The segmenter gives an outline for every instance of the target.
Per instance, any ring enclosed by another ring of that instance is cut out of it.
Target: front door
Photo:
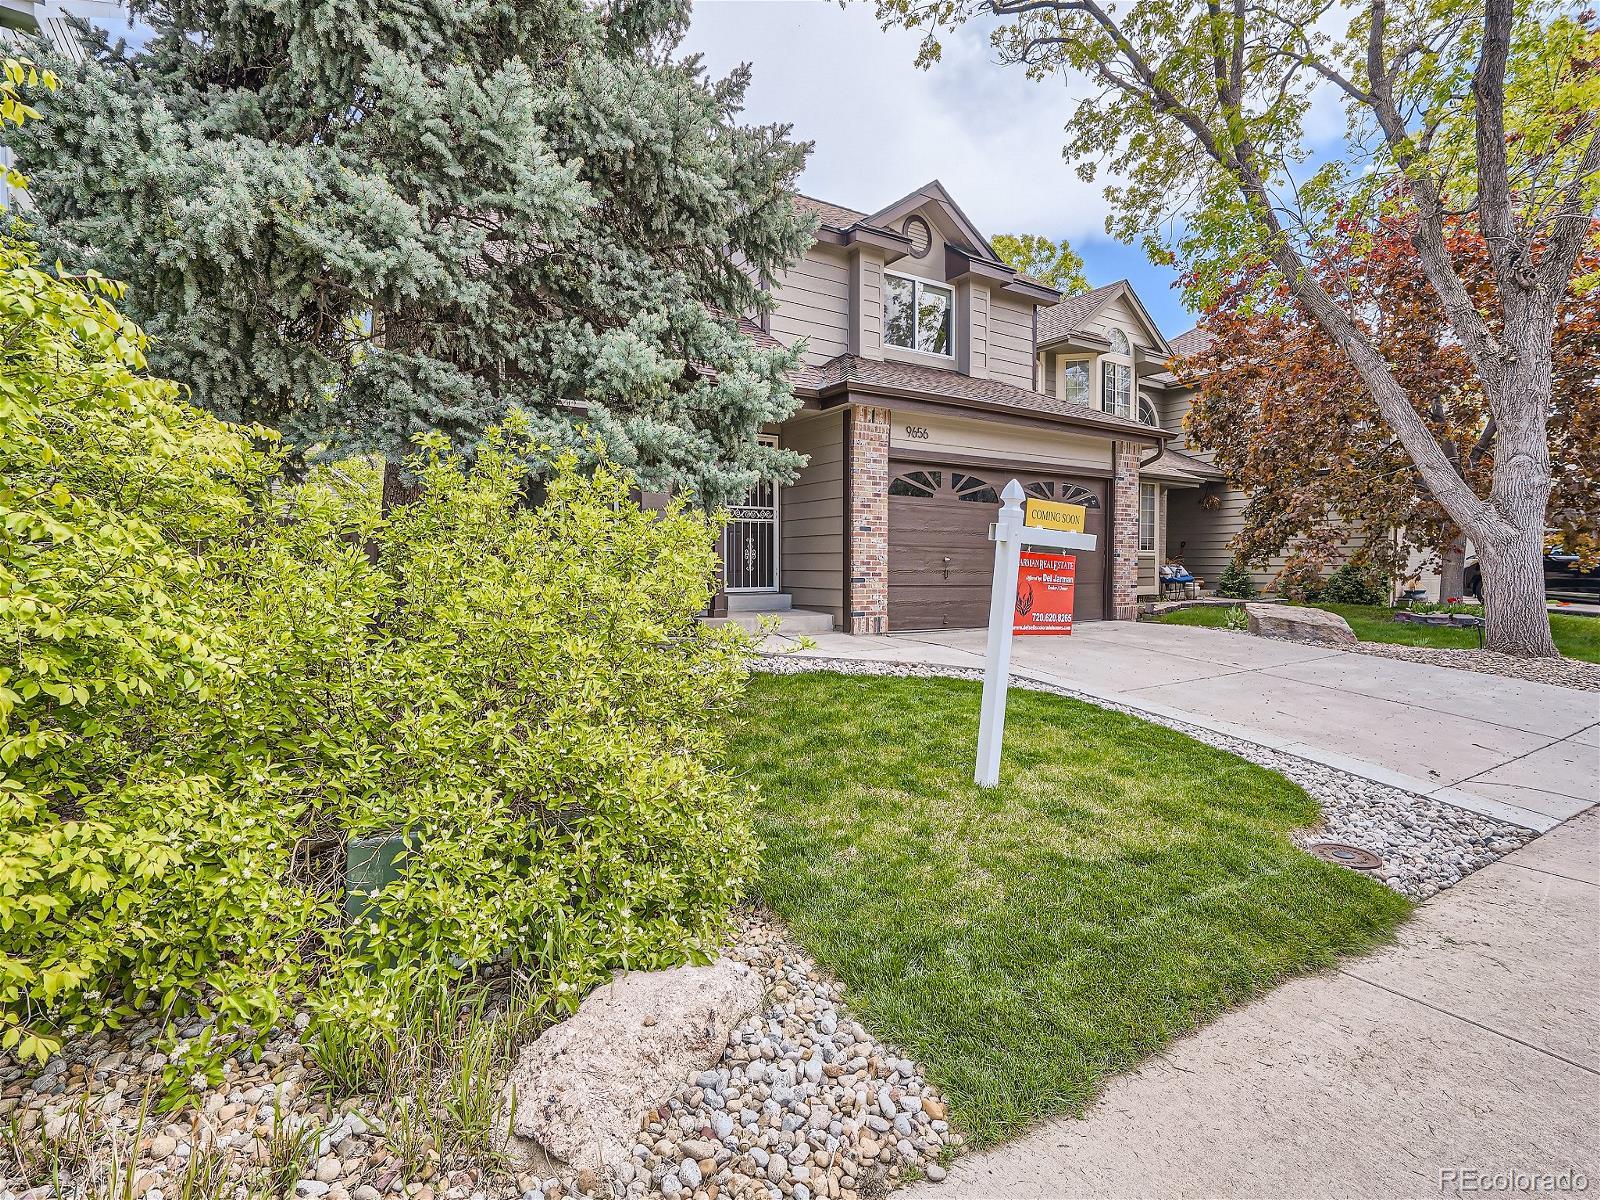
[[[777,592],[778,588],[778,488],[771,481],[762,481],[749,490],[741,503],[730,506],[728,523],[723,537],[724,591],[731,593]],[[761,434],[761,444],[776,445],[776,437]]]

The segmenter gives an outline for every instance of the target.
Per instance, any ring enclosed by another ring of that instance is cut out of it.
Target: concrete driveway
[[[1600,694],[1343,651],[1296,645],[1226,631],[1149,623],[1107,622],[1083,626],[1070,637],[1016,638],[1013,672],[1160,715],[1173,717],[1543,831],[1600,801]],[[898,662],[921,662],[981,668],[986,633],[974,630],[861,637],[822,634],[810,655]]]
[[[1076,1197],[1231,1198],[1585,1195],[1600,1187],[1600,996],[1595,973],[1600,934],[1600,809],[1567,823],[1427,902],[1399,932],[1395,946],[1323,974],[1289,982],[1261,999],[1225,1014],[1144,1067],[1116,1079],[1084,1118],[1048,1122],[1006,1147],[958,1160],[945,1183],[910,1189],[907,1200],[1063,1200]]]

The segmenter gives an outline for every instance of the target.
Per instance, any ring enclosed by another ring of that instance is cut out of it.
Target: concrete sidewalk
[[[1429,901],[1400,931],[1395,946],[1320,975],[1290,982],[1261,999],[1225,1014],[1148,1065],[1117,1079],[1084,1118],[1048,1122],[1012,1144],[958,1161],[946,1182],[910,1189],[907,1200],[1021,1200],[1070,1197],[1231,1198],[1576,1195],[1600,1189],[1600,1065],[1600,810],[1593,809]]]
[[[1013,672],[1163,716],[1176,718],[1535,829],[1547,830],[1600,801],[1600,694],[1423,664],[1263,639],[1217,630],[1173,625],[1107,622],[1083,626],[1069,638],[1017,638]],[[809,655],[982,668],[984,630],[864,636],[820,635]]]

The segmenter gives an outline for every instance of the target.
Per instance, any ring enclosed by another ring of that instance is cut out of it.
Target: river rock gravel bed
[[[1162,725],[1283,775],[1303,787],[1321,806],[1324,821],[1317,827],[1295,832],[1295,840],[1305,847],[1336,841],[1376,853],[1382,865],[1370,873],[1395,890],[1415,900],[1425,899],[1538,836],[1534,831],[1250,742],[1014,674],[1013,686],[1061,695]],[[946,677],[981,680],[983,674],[976,669],[925,664],[888,663],[787,654],[762,655],[754,664],[757,670],[784,674],[815,671],[906,677]]]
[[[1353,652],[1523,680],[1588,691],[1600,691],[1600,664],[1569,658],[1530,659],[1505,655],[1482,649],[1456,649],[1369,642],[1361,642],[1346,648]]]
[[[882,1193],[907,1176],[943,1177],[942,1155],[962,1141],[949,1127],[945,1103],[911,1060],[877,1041],[840,1007],[844,986],[825,977],[773,917],[743,911],[732,956],[759,969],[767,990],[762,1012],[736,1029],[718,1067],[698,1075],[679,1095],[647,1117],[634,1148],[634,1167],[620,1172],[627,1196],[658,1195],[686,1200],[853,1200]]]
[[[157,1090],[167,1057],[156,1049],[161,1027],[146,1021],[69,1045],[39,1071],[0,1056],[0,1200],[253,1200],[278,1193],[262,1189],[277,1130],[303,1131],[304,1152],[290,1176],[294,1200],[554,1200],[558,1197],[667,1197],[673,1200],[867,1200],[910,1178],[943,1179],[942,1158],[962,1140],[948,1125],[945,1103],[910,1059],[873,1038],[841,1005],[843,986],[824,977],[774,917],[741,910],[726,955],[760,972],[765,996],[759,1014],[736,1028],[716,1068],[686,1080],[676,1097],[642,1117],[633,1160],[609,1181],[587,1170],[560,1177],[510,1173],[501,1159],[464,1153],[418,1153],[390,1106],[370,1097],[329,1103],[295,1027],[275,1032],[261,1055],[230,1058],[222,1085],[203,1092],[196,1107],[168,1116],[143,1115],[147,1090]],[[183,1190],[192,1157],[215,1164],[215,1176],[198,1190]],[[102,1187],[114,1160],[123,1185],[108,1193]],[[61,1164],[58,1191],[52,1157]]]

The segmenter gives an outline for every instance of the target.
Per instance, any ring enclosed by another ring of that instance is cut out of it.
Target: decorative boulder
[[[504,1100],[511,1117],[507,1153],[537,1171],[610,1173],[629,1159],[642,1114],[670,1099],[697,1074],[713,1068],[723,1055],[733,1029],[759,1009],[763,992],[759,975],[745,964],[723,959],[710,966],[624,974],[590,994],[572,1017],[548,1030],[522,1050],[508,1080]]]
[[[1285,605],[1246,604],[1249,633],[1259,636],[1321,646],[1342,647],[1356,645],[1357,639],[1347,622],[1337,614],[1314,608],[1293,607]]]

